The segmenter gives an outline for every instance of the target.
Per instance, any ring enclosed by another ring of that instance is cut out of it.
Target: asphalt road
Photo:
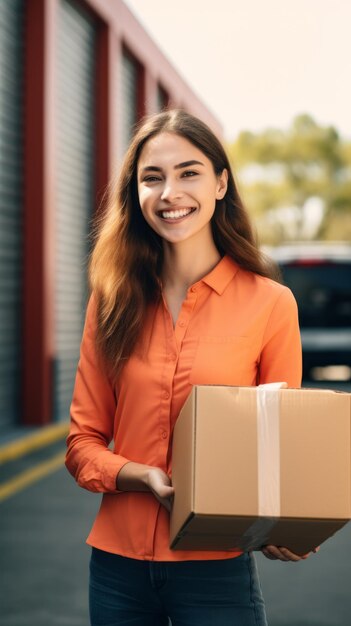
[[[78,488],[66,470],[62,468],[1,503],[0,512],[1,595],[0,626],[85,626],[89,625],[87,592],[89,549],[84,542],[101,497]]]
[[[81,490],[65,469],[61,468],[0,503],[0,558],[1,562],[0,601],[0,626],[88,626],[88,567],[90,548],[84,543],[100,501],[100,496]],[[351,626],[351,522],[345,527],[323,545],[319,553],[300,563],[285,563],[269,561],[261,554],[257,554],[257,558],[270,626]]]

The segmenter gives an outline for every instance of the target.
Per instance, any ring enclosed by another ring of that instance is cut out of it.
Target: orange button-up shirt
[[[102,504],[86,543],[106,551],[133,558],[164,561],[229,558],[241,553],[233,551],[174,551],[169,548],[169,514],[151,493],[116,491],[116,478],[121,468],[129,461],[160,467],[171,476],[171,447],[173,427],[193,384],[215,384],[253,386],[262,383],[285,381],[293,388],[301,385],[301,348],[296,301],[287,287],[239,268],[229,257],[225,256],[210,273],[189,288],[175,325],[163,299],[153,308],[145,321],[143,337],[147,350],[146,358],[136,350],[129,359],[116,383],[112,384],[97,355],[95,346],[96,308],[93,296],[88,306],[71,409],[71,428],[67,441],[68,447],[66,465],[80,486],[95,492],[103,492]],[[113,451],[108,447],[113,440]]]

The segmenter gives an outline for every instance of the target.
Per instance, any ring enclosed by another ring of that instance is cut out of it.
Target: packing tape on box
[[[288,386],[283,382],[276,382],[257,386],[257,435],[258,457],[258,504],[259,516],[271,518],[280,517],[280,410],[279,393],[280,389]]]
[[[248,528],[243,535],[240,542],[240,548],[244,550],[249,550],[256,549],[268,543],[271,530],[275,526],[277,522],[277,518],[265,518],[267,517],[258,519],[252,524]]]
[[[257,413],[257,441],[258,463],[258,513],[259,517],[246,531],[243,535],[240,547],[245,550],[255,549],[268,543],[270,533],[280,516],[280,413],[279,390],[288,386],[283,382],[258,385],[256,394]]]

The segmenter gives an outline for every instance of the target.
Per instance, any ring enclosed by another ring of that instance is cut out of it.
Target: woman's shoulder
[[[85,319],[83,335],[95,335],[97,329],[98,321],[98,300],[94,292],[89,292],[91,293],[87,296],[85,308]]]
[[[261,294],[262,298],[274,300],[275,301],[294,302],[295,298],[289,287],[275,280],[241,268],[239,268],[238,275],[239,280],[246,284],[248,289],[250,289]]]
[[[86,301],[85,309],[86,319],[91,320],[89,321],[94,320],[96,319],[97,311],[97,300],[96,295],[93,291],[88,294]]]

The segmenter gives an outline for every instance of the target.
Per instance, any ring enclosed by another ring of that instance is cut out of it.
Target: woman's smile
[[[190,216],[196,211],[196,207],[183,207],[185,208],[177,207],[173,208],[158,210],[157,214],[162,220],[171,223],[178,222]]]

